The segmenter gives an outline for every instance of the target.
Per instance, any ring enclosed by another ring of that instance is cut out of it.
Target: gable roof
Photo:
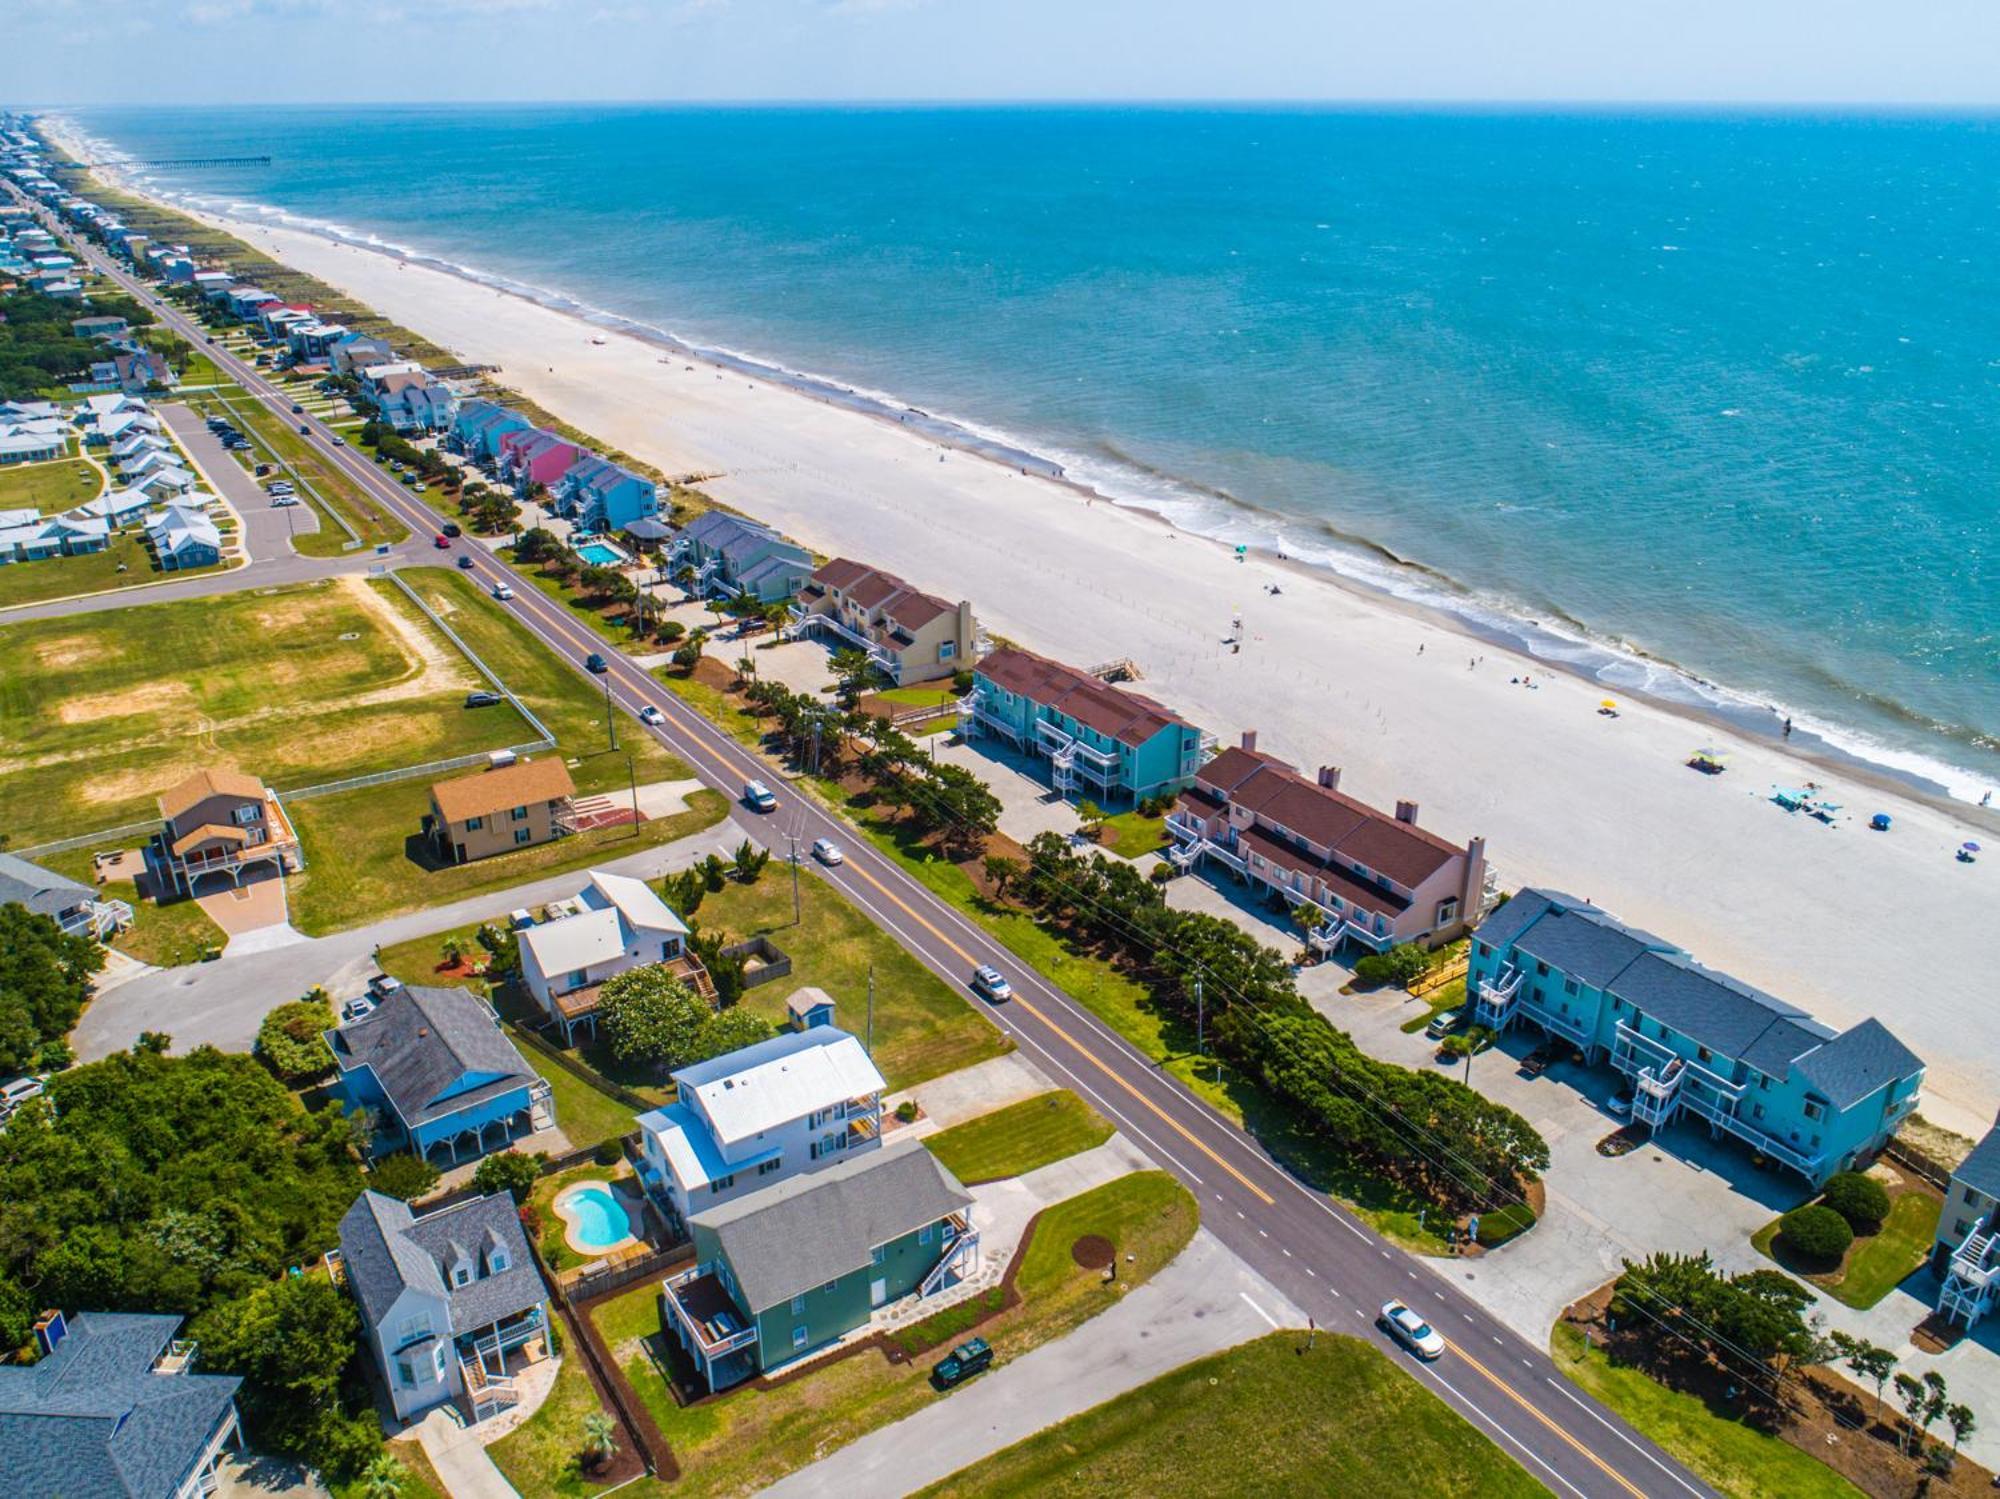
[[[411,986],[391,994],[366,1015],[329,1033],[329,1042],[342,1072],[368,1067],[405,1125],[411,1128],[525,1086],[536,1077],[484,1001],[464,989]],[[470,1089],[456,1090],[467,1076],[486,1076],[488,1080]]]
[[[789,1032],[672,1073],[682,1099],[697,1098],[717,1137],[725,1143],[741,1141],[835,1103],[884,1091],[887,1085],[860,1042],[853,1035],[830,1025]]]
[[[1991,1198],[2000,1198],[2000,1123],[1996,1123],[1982,1138],[1967,1157],[1952,1174],[1955,1181]]]
[[[212,796],[224,796],[261,800],[266,797],[266,789],[258,778],[231,770],[210,768],[197,771],[159,795],[158,800],[163,817],[171,822]]]
[[[1590,987],[1603,989],[1643,952],[1680,952],[1668,941],[1626,924],[1585,901],[1550,890],[1527,889],[1520,892],[1476,930],[1479,940],[1498,946],[1512,943],[1518,952],[1562,970]]]
[[[181,1324],[180,1316],[97,1313],[78,1314],[54,1352],[29,1367],[0,1367],[0,1467],[10,1499],[62,1499],[83,1494],[103,1499],[154,1499],[173,1493],[191,1469],[229,1408],[242,1381],[235,1376],[155,1372],[155,1365]]]
[[[0,852],[0,905],[19,903],[32,912],[52,917],[96,898],[94,890],[76,881],[44,869],[16,855]]]
[[[574,783],[562,759],[550,756],[481,771],[432,784],[430,792],[442,817],[451,824],[525,805],[563,799],[574,795]]]
[[[761,1312],[870,1264],[873,1249],[971,1206],[972,1197],[920,1141],[904,1141],[778,1184],[695,1215],[691,1222],[713,1231],[751,1312]]]
[[[1017,693],[1044,707],[1070,716],[1078,723],[1123,744],[1138,748],[1166,729],[1191,730],[1192,726],[1165,707],[1142,695],[1121,690],[1077,668],[1047,659],[1017,647],[1002,647],[980,661],[975,671],[1006,691]]]
[[[542,1303],[548,1293],[532,1258],[511,1197],[505,1192],[476,1197],[418,1218],[403,1201],[365,1190],[340,1221],[340,1241],[349,1281],[371,1326],[379,1327],[406,1288],[447,1299],[454,1335],[468,1333]],[[465,1286],[449,1286],[445,1268],[462,1254],[483,1270],[485,1250],[495,1242],[507,1252],[508,1269],[495,1274],[479,1274]]]
[[[1797,1058],[1795,1064],[1808,1084],[1828,1098],[1837,1109],[1851,1108],[1884,1086],[1923,1071],[1924,1063],[1875,1018],[1870,1018]]]
[[[939,597],[920,591],[890,572],[849,559],[836,558],[814,571],[812,580],[840,591],[861,609],[876,613],[908,632],[918,630],[943,614],[955,612],[955,606]]]

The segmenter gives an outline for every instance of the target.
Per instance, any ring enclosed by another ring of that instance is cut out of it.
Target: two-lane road
[[[793,836],[802,850],[818,837],[835,837],[848,853],[844,864],[820,872],[936,973],[962,987],[975,964],[992,963],[1013,977],[1016,998],[985,1013],[1052,1075],[1084,1095],[1198,1195],[1209,1228],[1327,1329],[1378,1340],[1423,1383],[1488,1434],[1557,1495],[1684,1499],[1713,1492],[1612,1413],[1573,1390],[1544,1350],[1513,1334],[1462,1292],[1452,1276],[1503,1272],[1504,1259],[1423,1265],[1284,1171],[1247,1135],[1199,1101],[1065,993],[1029,968],[822,806],[794,788],[762,818],[737,805],[736,819],[771,844]],[[666,717],[655,733],[704,780],[734,798],[750,778],[773,779],[773,769],[617,653],[604,651],[610,662],[605,682],[614,706],[629,714],[652,702]],[[603,644],[539,589],[522,586],[506,606],[521,624],[576,667]],[[1445,1334],[1452,1347],[1436,1364],[1418,1364],[1387,1341],[1374,1324],[1378,1306],[1393,1296],[1408,1302]],[[344,446],[329,449],[341,469],[420,533],[436,533],[440,518],[363,457]],[[289,400],[252,367],[216,346],[207,351],[247,391],[296,424]],[[472,577],[489,589],[515,577],[482,548],[470,547]],[[95,266],[150,302],[151,293],[89,246],[78,245]],[[170,304],[155,302],[163,319],[199,345],[205,333]],[[302,422],[316,441],[330,445],[336,434],[309,416]]]

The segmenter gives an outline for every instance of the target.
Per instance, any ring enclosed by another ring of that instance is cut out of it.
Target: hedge
[[[1846,1220],[1830,1207],[1813,1204],[1788,1211],[1780,1220],[1779,1237],[1786,1247],[1805,1259],[1827,1263],[1838,1262],[1852,1243],[1854,1235]]]

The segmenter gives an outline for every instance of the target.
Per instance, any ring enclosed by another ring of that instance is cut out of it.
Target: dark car
[[[305,409],[303,405],[295,402],[291,407],[292,414],[303,414]]]
[[[984,1339],[974,1338],[955,1348],[933,1367],[929,1378],[936,1389],[945,1390],[986,1370],[992,1364],[993,1350]]]
[[[298,432],[302,435],[310,436],[311,434],[309,425],[305,423],[301,423],[298,427]]]
[[[483,689],[469,692],[465,700],[465,707],[470,708],[496,706],[502,703],[503,699],[499,693]]]
[[[471,570],[475,565],[472,557],[468,554],[461,554],[458,559],[457,566],[462,570]]]
[[[456,538],[462,535],[462,529],[456,522],[446,521],[441,528],[444,535],[452,538]]]
[[[594,674],[605,674],[608,670],[608,664],[605,659],[600,653],[592,652],[587,657],[585,663],[587,670]]]

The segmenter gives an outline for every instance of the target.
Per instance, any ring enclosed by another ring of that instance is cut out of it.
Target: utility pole
[[[1205,1055],[1205,1009],[1203,983],[1202,977],[1197,973],[1194,983],[1194,990],[1197,1007],[1197,1029],[1198,1055]]]
[[[610,674],[608,668],[604,674],[605,713],[609,735],[609,747],[612,752],[616,752],[618,748],[616,717],[612,699]]]
[[[636,770],[634,758],[629,753],[627,757],[628,771],[628,783],[631,798],[633,835],[636,838],[640,836],[640,816],[636,790]]]
[[[798,848],[798,834],[790,831],[787,835],[789,846],[789,860],[791,868],[794,911],[794,926],[800,925],[802,921],[799,875],[800,862]]]
[[[872,1058],[872,1034],[875,992],[872,963],[868,967],[867,982],[867,1004],[864,1049]]]

